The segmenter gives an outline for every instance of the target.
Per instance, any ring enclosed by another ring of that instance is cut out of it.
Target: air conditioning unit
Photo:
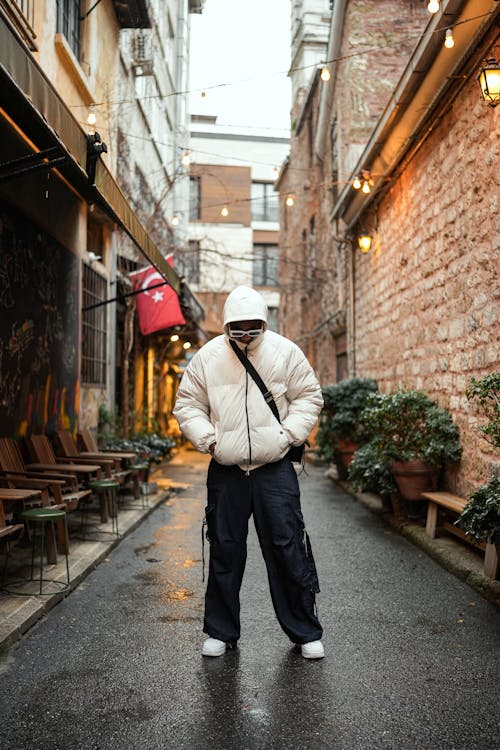
[[[140,30],[132,37],[132,67],[136,76],[144,76],[153,74],[153,48],[151,32]]]

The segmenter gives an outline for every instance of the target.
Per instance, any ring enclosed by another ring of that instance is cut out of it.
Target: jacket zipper
[[[249,467],[252,462],[252,453],[251,446],[250,429],[248,411],[248,371],[246,371],[245,399],[245,407],[247,427],[247,431],[249,450],[249,460],[246,475],[249,476],[250,472]],[[248,344],[245,350],[245,355],[248,356]]]

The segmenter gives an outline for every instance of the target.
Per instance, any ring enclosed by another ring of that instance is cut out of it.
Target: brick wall
[[[355,304],[356,345],[355,350],[357,374],[375,377],[384,392],[397,387],[421,389],[450,411],[460,430],[464,453],[459,469],[448,476],[449,485],[459,493],[466,493],[487,477],[490,464],[498,459],[485,441],[477,436],[478,413],[465,399],[467,383],[472,375],[479,377],[500,367],[500,309],[499,260],[500,251],[499,188],[500,138],[498,114],[478,100],[477,83],[472,81],[382,201],[378,209],[378,241],[370,255],[355,254],[356,295]]]

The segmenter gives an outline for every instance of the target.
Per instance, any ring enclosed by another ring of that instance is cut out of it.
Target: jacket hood
[[[261,294],[252,288],[244,286],[239,286],[231,292],[227,298],[224,306],[223,317],[224,330],[228,335],[228,324],[235,321],[258,320],[262,320],[264,324],[263,329],[267,330],[267,306],[265,301]]]

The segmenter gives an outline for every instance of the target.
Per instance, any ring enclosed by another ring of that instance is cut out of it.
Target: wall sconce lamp
[[[373,238],[368,232],[362,231],[358,236],[357,240],[358,242],[358,246],[362,253],[366,254],[370,251],[372,244]]]
[[[481,68],[478,76],[478,80],[480,85],[483,98],[489,106],[494,107],[500,103],[500,63],[494,58],[489,58]]]

